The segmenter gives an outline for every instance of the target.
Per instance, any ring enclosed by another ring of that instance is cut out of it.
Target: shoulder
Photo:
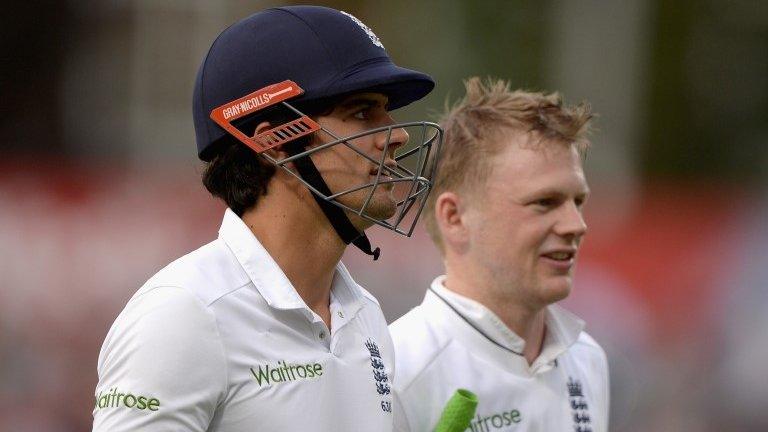
[[[143,287],[129,302],[110,328],[99,354],[97,369],[99,377],[98,391],[107,392],[112,388],[147,392],[165,403],[171,399],[176,400],[170,405],[181,403],[177,396],[181,394],[192,394],[206,410],[212,409],[223,394],[227,382],[226,357],[215,317],[201,301],[189,291],[179,287],[165,286]]]
[[[596,341],[593,337],[583,330],[578,339],[570,350],[571,356],[579,363],[586,367],[596,375],[607,377],[608,373],[608,362],[606,354],[604,350]]]
[[[143,287],[127,305],[112,325],[99,353],[97,369],[99,378],[96,390],[98,403],[94,411],[94,430],[150,430],[148,424],[152,423],[152,430],[172,430],[184,423],[186,430],[201,430],[225,395],[228,377],[225,353],[214,315],[194,294],[180,287],[164,286]],[[127,396],[122,406],[118,394],[135,394],[137,398],[154,401],[154,407],[148,406],[149,411],[131,409]]]
[[[218,349],[220,338],[215,318],[211,311],[190,291],[180,287],[170,286],[145,286],[132,298],[115,320],[106,337],[99,358],[99,368],[105,370],[115,365],[120,365],[128,358],[140,363],[148,363],[160,361],[167,356],[173,362],[179,357],[195,356],[196,348],[208,342]]]
[[[211,306],[215,301],[247,284],[249,279],[236,264],[236,260],[224,243],[218,239],[174,261],[150,278],[131,298],[113,323],[103,343],[99,358],[99,368],[106,371],[119,364],[129,357],[134,361],[150,361],[152,357],[159,361],[167,357],[169,362],[195,355],[195,347],[208,347],[211,351],[211,360],[219,362],[222,345],[215,310]],[[150,356],[146,360],[143,355]]]
[[[581,356],[585,357],[606,358],[605,352],[595,339],[585,331],[582,331],[571,349]]]
[[[426,315],[423,306],[417,306],[390,325],[390,332],[392,336],[395,350],[396,367],[398,372],[397,388],[404,389],[409,386],[440,354],[450,342],[450,338],[438,328],[432,324]]]
[[[153,290],[158,287],[177,287],[183,289],[198,298],[206,307],[223,296],[248,284],[250,280],[232,252],[222,240],[218,239],[172,262],[149,279],[133,298],[142,296],[146,292]]]

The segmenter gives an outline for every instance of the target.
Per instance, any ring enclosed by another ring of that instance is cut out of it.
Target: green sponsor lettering
[[[279,369],[272,369],[270,373],[270,377],[271,377],[273,382],[282,382],[283,380]]]
[[[157,411],[160,406],[160,401],[155,398],[150,398],[146,396],[120,392],[118,388],[114,386],[109,392],[105,394],[101,390],[96,396],[96,409],[113,408],[124,408],[142,410],[148,409],[151,411]]]
[[[256,379],[260,387],[264,381],[267,384],[269,384],[269,365],[266,365],[265,369],[264,371],[260,365],[258,368],[258,374],[255,372],[253,368],[250,368],[251,372]]]
[[[519,423],[522,419],[519,410],[513,409],[514,410],[505,411],[500,413],[496,413],[484,416],[479,414],[472,421],[466,431],[469,432],[491,432],[496,429],[500,429],[504,427]]]
[[[101,393],[99,393],[98,402],[98,408],[105,408],[109,403],[109,395],[105,395],[101,396]]]
[[[321,363],[312,363],[303,365],[289,364],[284,360],[280,360],[275,366],[267,364],[259,365],[255,368],[251,366],[250,371],[259,386],[269,385],[273,383],[280,383],[284,382],[309,379],[322,376],[323,371]]]
[[[129,408],[135,407],[136,403],[136,397],[131,394],[126,394],[123,401],[125,406]]]
[[[148,401],[148,402],[147,406],[150,411],[158,411],[160,406],[160,402],[157,398],[153,398]]]
[[[512,423],[511,416],[510,412],[505,412],[501,414],[504,420],[504,424],[505,426],[509,426]]]
[[[296,366],[296,371],[297,375],[301,378],[306,378],[307,376],[307,370],[304,366],[300,365]]]

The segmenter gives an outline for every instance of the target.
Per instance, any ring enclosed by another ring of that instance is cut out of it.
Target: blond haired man
[[[588,105],[565,106],[558,95],[513,91],[505,81],[467,80],[465,97],[444,117],[445,139],[434,188],[426,208],[427,229],[442,253],[446,272],[431,284],[422,303],[390,326],[395,345],[397,377],[395,383],[395,429],[420,432],[433,429],[447,400],[458,387],[477,393],[479,406],[467,432],[515,431],[606,431],[608,422],[608,376],[606,356],[600,346],[583,330],[585,323],[556,304],[570,294],[577,251],[587,228],[581,211],[590,192],[582,168],[582,156],[589,144],[587,137],[591,115]]]

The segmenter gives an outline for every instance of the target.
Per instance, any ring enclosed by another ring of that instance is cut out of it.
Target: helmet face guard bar
[[[321,126],[284,100],[303,94],[303,90],[293,81],[285,81],[264,88],[214,109],[211,114],[212,119],[236,138],[271,162],[296,178],[318,198],[328,202],[363,219],[406,236],[411,236],[432,187],[431,179],[438,159],[443,132],[438,124],[430,122],[411,122],[389,125],[342,137]],[[371,181],[327,194],[323,193],[301,176],[291,163],[337,145],[345,146],[377,169]],[[239,130],[231,122],[279,103],[295,113],[298,118],[251,137]],[[299,138],[320,131],[326,133],[332,140],[277,160],[265,151],[280,146]],[[395,197],[396,212],[388,218],[378,218],[366,213],[377,190],[382,187],[387,188]],[[409,129],[412,143],[414,137],[418,137],[417,144],[395,156],[393,166],[386,163],[391,143],[392,131],[399,129]],[[375,134],[386,134],[386,140],[380,158],[375,158],[358,148],[352,141]],[[339,200],[348,195],[368,190],[361,205],[353,207]],[[412,220],[401,227],[413,208],[415,213]]]
[[[408,122],[372,129],[361,133],[345,137],[339,137],[325,128],[320,129],[335,139],[334,140],[285,158],[277,160],[265,155],[273,163],[301,180],[312,192],[320,195],[324,199],[366,220],[406,236],[411,236],[416,223],[426,203],[426,199],[432,187],[431,178],[438,155],[432,155],[434,145],[438,143],[434,152],[438,152],[443,132],[437,124],[428,122]],[[336,145],[344,145],[378,168],[376,175],[372,180],[326,196],[322,194],[311,185],[303,181],[298,174],[287,165],[299,158],[306,157]],[[406,186],[396,201],[397,213],[388,219],[379,219],[368,215],[366,211],[377,189],[383,185]],[[390,144],[392,129],[417,129],[421,136],[420,144],[412,149],[394,157],[397,165],[390,167],[384,163]],[[387,139],[381,158],[377,160],[366,154],[349,141],[377,133],[387,133]],[[368,190],[364,201],[359,207],[353,208],[337,199],[361,190]],[[414,205],[416,209],[413,220],[405,229],[400,226]],[[407,162],[413,162],[415,169],[409,169]]]

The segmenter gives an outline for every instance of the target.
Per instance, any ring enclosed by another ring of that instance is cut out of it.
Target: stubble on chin
[[[397,209],[394,200],[386,200],[386,202],[379,200],[373,201],[373,199],[365,210],[363,214],[369,217],[379,220],[385,220],[390,218],[394,216]]]
[[[385,220],[390,218],[395,215],[397,208],[396,202],[394,197],[390,191],[378,190],[371,198],[367,205],[363,210],[362,214],[377,220]],[[359,212],[368,197],[369,190],[364,189],[340,198],[339,202]]]
[[[380,199],[372,198],[368,205],[362,213],[366,218],[360,217],[356,213],[365,201],[366,195],[362,199],[356,200],[344,199],[344,197],[337,199],[340,203],[355,210],[354,212],[345,209],[345,213],[354,226],[358,231],[362,232],[375,224],[367,219],[370,218],[379,221],[383,221],[388,219],[395,215],[397,209],[394,200],[388,200],[384,202]]]

